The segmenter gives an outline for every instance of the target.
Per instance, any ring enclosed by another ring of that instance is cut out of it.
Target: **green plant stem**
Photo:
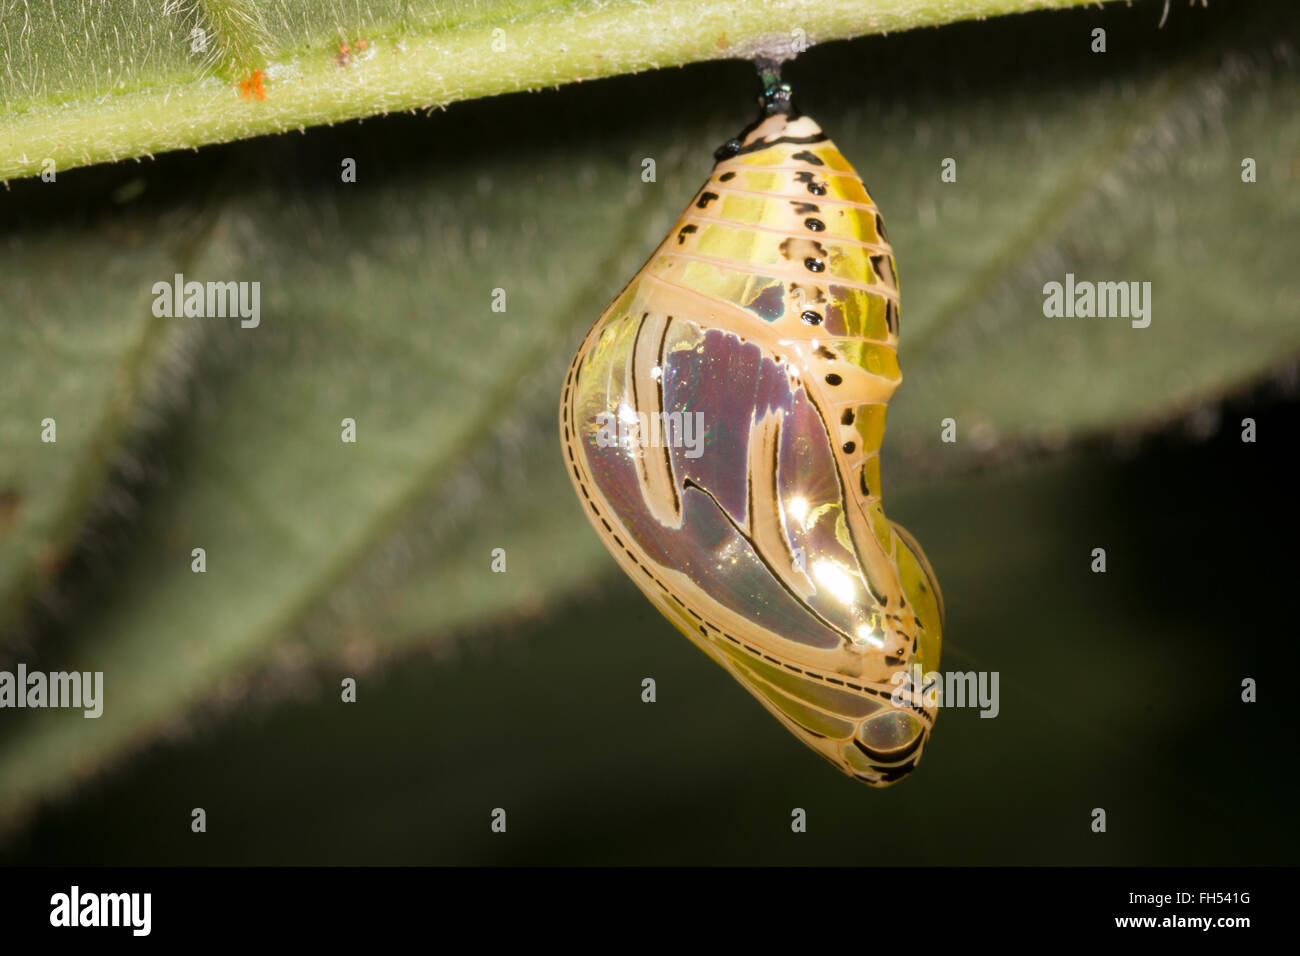
[[[38,174],[52,161],[56,170],[132,158],[395,111],[440,107],[461,100],[714,59],[790,55],[799,45],[1038,9],[1079,5],[1086,0],[830,0],[781,4],[739,3],[734,0],[661,0],[651,3],[582,1],[523,15],[490,14],[465,24],[407,29],[398,24],[374,24],[343,51],[337,38],[295,50],[272,50],[261,71],[266,98],[196,60],[193,74],[81,98],[10,102],[0,118],[0,181]],[[0,34],[12,38],[22,34],[13,12]],[[22,49],[5,63],[9,69],[23,69]],[[239,45],[237,37],[222,36],[222,43]]]

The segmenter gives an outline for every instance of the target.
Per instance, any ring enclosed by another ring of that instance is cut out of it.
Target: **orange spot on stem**
[[[258,69],[253,71],[249,76],[240,81],[238,85],[241,97],[262,101],[266,99],[266,89],[264,83],[264,75],[262,70]]]

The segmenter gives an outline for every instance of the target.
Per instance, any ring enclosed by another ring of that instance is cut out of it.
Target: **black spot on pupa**
[[[815,195],[825,195],[827,192],[826,184],[816,181],[815,174],[809,171],[804,171],[795,174],[795,180],[806,185],[807,191]]]
[[[838,357],[837,355],[825,346],[819,346],[816,350],[816,354],[828,361],[835,361]]]
[[[864,496],[871,497],[871,491],[867,483],[867,474],[865,466],[860,470],[860,487]]]
[[[825,224],[820,219],[814,218],[807,218],[804,222],[805,227],[811,231],[816,232],[820,232],[825,230]]]
[[[845,454],[852,454],[856,447],[854,441],[849,441],[844,443],[842,447]]]
[[[716,150],[714,154],[715,160],[720,161],[733,157],[739,153],[743,146],[743,142],[738,138],[733,138],[725,143]]]
[[[835,373],[830,373],[825,376],[826,383],[832,386],[839,386],[842,382],[842,377]]]
[[[891,256],[880,254],[870,257],[872,268],[881,283],[890,288],[896,288],[897,284],[893,261]]]
[[[801,215],[820,212],[820,208],[817,204],[795,201],[791,200],[792,206],[795,212]]]
[[[727,182],[734,178],[736,174],[731,171],[729,171],[719,176],[719,182]]]
[[[814,273],[819,273],[825,270],[825,263],[821,259],[813,257],[806,257],[804,261],[805,268]]]
[[[699,200],[696,204],[697,208],[705,209],[710,202],[719,198],[717,194],[705,191],[701,196]]]
[[[885,317],[888,330],[895,335],[899,332],[898,311],[897,307],[892,299],[886,301],[886,310]]]
[[[848,426],[852,425],[855,419],[855,415],[853,409],[846,409],[842,412],[841,421],[842,425]]]
[[[679,245],[683,244],[686,236],[688,234],[696,232],[698,228],[696,224],[689,224],[684,226],[679,230],[678,237],[678,241]]]
[[[883,218],[878,212],[875,218],[876,231],[879,238],[883,241],[888,242],[888,238],[886,233]]]
[[[801,318],[804,323],[811,325],[820,325],[823,320],[822,316],[815,312],[810,310],[806,310],[801,314]]]
[[[791,159],[805,162],[812,165],[821,166],[825,165],[821,159],[809,150],[804,150],[799,152],[792,154]]]

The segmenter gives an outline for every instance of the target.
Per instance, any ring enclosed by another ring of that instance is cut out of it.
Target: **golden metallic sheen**
[[[877,787],[893,783],[914,768],[937,715],[932,701],[905,693],[910,676],[938,668],[943,618],[942,600],[932,570],[915,540],[883,515],[879,458],[888,401],[901,380],[898,363],[899,293],[894,259],[879,212],[853,168],[810,118],[788,113],[788,98],[721,150],[712,174],[650,259],[596,322],[575,355],[562,393],[561,430],[567,467],[591,523],[618,563],[665,616],[745,687],[799,738],[846,773]]]

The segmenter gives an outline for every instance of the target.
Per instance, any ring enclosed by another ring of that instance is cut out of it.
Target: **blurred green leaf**
[[[0,619],[12,622],[0,653],[31,668],[105,671],[107,706],[98,721],[67,713],[6,713],[0,726],[0,819],[10,828],[37,803],[192,718],[203,703],[243,703],[269,672],[277,694],[307,665],[351,673],[411,647],[506,627],[602,581],[611,564],[577,508],[560,459],[554,412],[564,367],[587,326],[649,253],[708,171],[711,149],[747,121],[754,81],[746,65],[722,64],[474,104],[429,118],[397,118],[167,158],[149,167],[109,168],[18,184],[7,199],[0,278],[15,319],[0,333]],[[1188,12],[1157,32],[1159,3],[1029,17],[825,46],[788,68],[799,98],[862,173],[883,208],[901,267],[904,375],[885,444],[887,489],[933,471],[967,471],[1002,451],[1157,423],[1259,377],[1300,352],[1295,262],[1300,137],[1293,10],[1259,1],[1224,11]],[[1043,318],[1042,283],[1065,276],[1153,282],[1153,323],[1140,331],[1121,320]],[[189,278],[261,281],[261,326],[243,330],[235,319],[153,319],[151,287],[178,272]],[[1112,54],[1089,53],[1089,29],[1104,22]],[[58,419],[58,444],[39,441],[43,417]],[[957,419],[959,443],[939,442],[939,422]],[[492,548],[508,552],[507,574],[489,573]],[[343,158],[357,159],[358,183],[338,181]],[[942,158],[957,159],[957,183],[939,181]],[[1242,157],[1256,159],[1259,182],[1241,182]],[[342,419],[356,419],[358,443],[340,441]],[[207,573],[190,571],[192,548],[206,549]],[[644,157],[657,159],[657,182],[641,182]],[[495,288],[507,290],[507,312],[490,309]]]
[[[1275,439],[1249,446],[1230,430],[1205,443],[1149,438],[1133,458],[1074,453],[1013,470],[937,480],[893,496],[890,508],[932,551],[951,607],[944,670],[998,672],[999,715],[985,720],[975,708],[944,709],[918,770],[899,786],[874,792],[841,775],[781,728],[738,683],[677,634],[622,574],[603,581],[600,593],[558,603],[547,616],[458,645],[455,654],[407,654],[399,667],[360,677],[358,704],[339,704],[335,671],[307,675],[296,697],[235,713],[220,725],[158,747],[47,811],[0,851],[0,864],[39,865],[834,865],[896,869],[900,865],[1287,865],[1300,851],[1300,830],[1293,813],[1300,782],[1288,761],[1300,724],[1288,695],[1267,690],[1296,665],[1286,560],[1252,566],[1252,625],[1225,637],[1224,617],[1189,597],[1220,592],[1223,554],[1267,555],[1300,532],[1300,512],[1275,509],[1289,491],[1286,436],[1300,426],[1300,403],[1278,408],[1240,402]],[[1204,504],[1206,486],[1224,490],[1213,522],[1186,520]],[[1242,675],[1260,675],[1260,702],[1245,706],[1239,698]],[[197,804],[208,810],[209,834],[191,834],[188,813]],[[1111,571],[1090,574],[1090,548],[1106,544]],[[508,810],[509,836],[489,831],[489,808]],[[808,811],[808,832],[790,833],[791,807]],[[1091,809],[1106,808],[1110,833],[1091,832]],[[642,702],[641,681],[656,679],[657,703]]]

